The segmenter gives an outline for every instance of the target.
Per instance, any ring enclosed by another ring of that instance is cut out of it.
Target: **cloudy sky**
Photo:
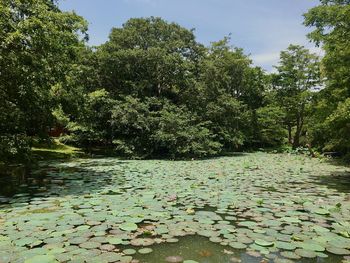
[[[90,45],[98,45],[107,41],[111,27],[119,27],[130,18],[137,17],[159,16],[171,22],[175,22],[189,29],[194,28],[198,41],[206,45],[213,41],[217,41],[230,34],[233,45],[244,49],[246,53],[250,54],[255,64],[261,66],[269,72],[278,61],[280,51],[286,49],[290,43],[304,45],[320,55],[320,51],[304,36],[311,30],[303,26],[303,14],[310,8],[318,4],[319,0],[60,0],[60,7],[64,10],[74,10],[89,21]]]

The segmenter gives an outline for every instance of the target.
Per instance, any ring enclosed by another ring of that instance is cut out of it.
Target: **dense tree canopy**
[[[1,156],[21,154],[16,149],[25,147],[28,136],[38,135],[43,136],[53,122],[52,110],[55,106],[53,98],[55,85],[59,85],[65,81],[65,73],[69,70],[77,55],[77,50],[83,45],[81,38],[86,31],[86,22],[80,17],[73,13],[61,12],[52,1],[34,0],[0,0],[0,44],[0,66],[1,70],[0,79],[0,107],[1,115],[0,120]]]
[[[300,140],[308,114],[308,107],[313,95],[312,90],[320,84],[320,66],[318,57],[316,55],[312,54],[306,49],[300,46],[294,45],[290,45],[287,50],[281,52],[280,64],[276,67],[278,72],[278,73],[275,77],[274,84],[276,91],[276,98],[281,108],[283,108],[285,115],[284,121],[288,131],[288,138],[290,143],[295,147],[300,146]],[[295,127],[294,136],[292,129]]]
[[[324,49],[325,55],[322,60],[302,46],[292,45],[282,52],[276,73],[270,74],[255,66],[243,49],[232,46],[230,37],[226,37],[206,47],[196,40],[195,32],[156,17],[129,19],[121,28],[112,28],[108,42],[96,47],[86,46],[86,21],[75,13],[59,11],[56,1],[44,0],[0,0],[0,69],[0,137],[0,156],[3,161],[11,161],[15,157],[24,159],[33,138],[47,138],[51,129],[60,127],[63,132],[61,141],[86,148],[107,147],[116,153],[134,157],[166,156],[171,158],[213,155],[231,151],[290,145],[297,147],[311,145],[322,151],[338,151],[346,155],[350,150],[350,58],[350,2],[343,0],[322,0],[319,5],[305,14],[305,24],[314,28],[309,37]]]
[[[322,63],[324,76],[326,80],[325,87],[318,95],[314,104],[314,111],[312,123],[310,130],[313,135],[313,143],[325,150],[336,150],[345,153],[350,151],[350,122],[348,121],[350,117],[350,24],[350,1],[346,0],[322,0],[320,5],[310,10],[305,16],[305,25],[314,27],[316,29],[309,34],[310,39],[323,48],[325,53]]]

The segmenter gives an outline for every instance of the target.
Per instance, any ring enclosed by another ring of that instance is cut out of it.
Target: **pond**
[[[84,159],[43,162],[38,169],[25,176],[17,175],[0,178],[0,263],[23,262],[27,263],[64,262],[132,262],[155,263],[161,262],[210,263],[226,262],[259,263],[317,262],[324,263],[350,262],[350,173],[347,167],[332,165],[324,161],[296,155],[257,153],[252,153],[227,157],[188,161],[161,161],[157,160],[137,161],[125,161],[114,158]]]

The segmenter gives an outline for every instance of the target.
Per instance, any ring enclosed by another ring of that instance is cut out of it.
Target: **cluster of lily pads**
[[[142,262],[143,255],[152,253],[160,243],[176,243],[184,236],[197,235],[208,238],[211,242],[221,244],[226,251],[240,250],[265,262],[288,263],[308,259],[318,262],[350,262],[350,195],[319,183],[321,177],[340,172],[346,173],[346,168],[333,166],[316,159],[291,155],[256,153],[239,156],[197,161],[121,161],[113,158],[97,159],[82,159],[66,162],[46,162],[34,173],[32,191],[17,194],[0,207],[0,263],[10,262],[41,263],[50,262]],[[182,262],[188,263],[201,262],[192,258],[182,258],[174,261],[175,254],[157,262]],[[35,175],[44,175],[46,183],[36,187]],[[326,261],[331,255],[332,261]]]

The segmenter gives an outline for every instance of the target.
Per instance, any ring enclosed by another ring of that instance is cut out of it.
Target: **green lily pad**
[[[313,258],[317,257],[317,256],[316,252],[308,250],[302,249],[297,249],[296,248],[295,253],[301,257],[308,258]]]
[[[43,241],[34,238],[28,237],[20,239],[14,241],[14,244],[17,246],[28,246],[33,247],[41,244],[42,242]]]
[[[292,250],[296,249],[296,247],[293,243],[287,242],[277,241],[275,244],[276,247],[281,249],[288,250]]]
[[[343,248],[331,247],[327,247],[326,250],[330,253],[337,255],[350,255],[350,250]]]
[[[133,246],[150,246],[154,244],[156,242],[153,239],[149,238],[137,238],[132,240],[131,239],[130,244]]]
[[[239,222],[238,225],[241,226],[249,227],[253,227],[257,225],[257,223],[252,221],[241,221],[243,222]]]
[[[299,244],[297,244],[297,245],[302,248],[306,250],[314,251],[318,252],[322,252],[326,249],[322,245],[314,243],[308,242],[303,242]]]
[[[258,240],[255,240],[255,243],[260,246],[267,247],[269,247],[274,246],[274,242],[272,242],[260,239],[256,239]]]
[[[136,231],[138,228],[137,224],[133,223],[124,223],[122,224],[118,227],[122,230],[131,232],[132,231]]]
[[[154,251],[152,250],[154,249],[148,248],[143,248],[141,249],[140,250],[139,248],[138,253],[143,254],[148,254]]]
[[[101,246],[101,243],[89,241],[88,242],[82,243],[79,245],[81,248],[89,249],[92,249],[97,248]]]
[[[296,260],[301,258],[301,256],[297,255],[297,254],[291,251],[283,251],[282,253],[281,251],[281,256],[282,256],[289,259],[294,259]]]
[[[282,220],[289,223],[299,223],[302,221],[298,218],[294,217],[284,217],[280,219]]]
[[[321,215],[329,215],[330,213],[328,210],[324,209],[318,209],[314,210],[314,213]]]
[[[122,244],[123,242],[124,241],[120,238],[114,237],[108,237],[106,240],[109,244],[116,245]]]
[[[24,261],[24,263],[58,263],[58,262],[55,257],[56,256],[50,255],[36,255]]]
[[[137,251],[133,249],[127,249],[123,250],[123,253],[126,255],[132,255],[136,254]]]
[[[247,245],[244,244],[239,242],[231,242],[230,244],[229,242],[229,246],[236,249],[243,249],[247,248]]]

